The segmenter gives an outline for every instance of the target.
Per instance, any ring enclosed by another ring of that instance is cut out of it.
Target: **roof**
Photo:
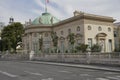
[[[67,19],[63,20],[58,23],[54,24],[55,26],[58,25],[59,25],[71,22],[72,21],[80,19],[87,19],[101,21],[110,22],[114,23],[113,22],[116,20],[112,18],[114,17],[104,16],[92,14],[81,12],[76,12],[78,13],[74,15],[74,16]]]
[[[115,26],[120,26],[120,22],[116,22],[118,23],[114,23]]]
[[[33,20],[32,24],[34,25],[43,24],[48,25],[56,23],[60,21],[60,20],[55,17],[49,13],[42,13],[42,15],[38,17],[34,20]]]

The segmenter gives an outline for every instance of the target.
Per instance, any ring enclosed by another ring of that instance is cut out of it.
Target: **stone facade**
[[[101,52],[110,52],[114,51],[114,41],[113,30],[114,28],[113,23],[115,20],[111,17],[97,15],[85,13],[83,12],[75,11],[74,14],[74,16],[69,18],[65,20],[59,21],[53,21],[56,20],[58,20],[54,17],[56,19],[53,19],[53,16],[51,15],[49,15],[50,20],[48,18],[48,15],[46,20],[44,21],[43,17],[41,21],[38,17],[37,20],[39,20],[40,21],[35,21],[36,19],[34,21],[32,22],[36,22],[39,24],[35,24],[31,22],[29,25],[25,26],[25,33],[23,37],[23,41],[24,47],[25,50],[30,51],[32,50],[36,52],[36,53],[45,52],[47,53],[54,49],[53,44],[53,42],[51,36],[51,32],[55,32],[55,33],[58,37],[58,44],[57,49],[61,51],[59,52],[65,52],[67,49],[69,52],[70,47],[68,39],[68,35],[71,33],[74,33],[75,37],[75,43],[74,48],[77,44],[81,43],[86,44],[88,44],[90,48],[93,44],[97,44],[98,43],[102,48]],[[42,46],[40,46],[40,41],[42,38]],[[47,19],[48,21],[49,20],[47,25]],[[39,48],[42,47],[42,49]],[[52,20],[51,24],[50,23]],[[44,22],[46,23],[41,23]],[[45,19],[45,15],[44,17]],[[53,23],[54,22],[56,23]]]
[[[116,23],[114,23],[114,33],[115,45],[115,49],[116,51],[120,51],[120,22]]]

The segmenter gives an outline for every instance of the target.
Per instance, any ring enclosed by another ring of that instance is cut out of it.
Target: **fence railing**
[[[34,56],[34,60],[39,60],[50,61],[54,61],[67,62],[82,63],[89,63],[87,64],[91,63],[104,64],[113,64],[120,65],[120,52],[105,53],[101,53],[95,52],[91,53],[87,52],[89,53],[67,53],[69,54],[65,53],[59,53],[45,54],[35,54]]]
[[[35,60],[51,61],[62,62],[66,62],[81,63],[85,63],[89,64],[91,63],[95,64],[93,63],[98,64],[111,64],[120,65],[120,52],[105,53],[93,52],[88,52],[84,53],[80,52],[82,53],[48,53],[50,54],[46,53],[33,54],[32,59]],[[30,54],[25,52],[25,51],[21,52],[20,52],[16,54],[3,53],[1,57],[1,59],[8,60],[29,60],[30,58]]]
[[[27,54],[23,51],[15,53],[11,53],[7,51],[5,52],[1,52],[0,55],[0,60],[29,60],[29,54]]]
[[[120,59],[120,52],[104,53],[95,52],[91,53],[51,53],[47,54],[47,53],[36,54],[33,56],[39,57],[37,56],[41,57],[45,57],[48,56],[46,57],[54,56],[58,57],[56,56],[62,56],[66,58],[73,58],[71,57],[78,58],[85,58],[89,56],[94,57],[92,58],[97,58],[104,59],[102,58],[110,59],[114,59],[112,58],[118,59],[116,58]]]

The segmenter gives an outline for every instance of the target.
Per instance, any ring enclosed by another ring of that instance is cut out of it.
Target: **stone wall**
[[[40,54],[34,55],[34,56],[33,60],[44,61],[49,61],[58,62],[62,62],[77,63],[92,64],[101,64],[116,65],[120,65],[120,53],[90,53],[92,54],[88,53],[78,53],[80,54],[76,53],[68,53],[70,54],[62,53],[57,53],[53,54],[49,54],[39,55]]]

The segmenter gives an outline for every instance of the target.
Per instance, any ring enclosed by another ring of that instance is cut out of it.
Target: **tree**
[[[86,44],[81,44],[81,50],[83,53],[86,52],[88,45]]]
[[[70,44],[73,45],[74,45],[75,42],[74,37],[75,36],[74,33],[70,33],[68,36]]]
[[[101,46],[99,44],[95,44],[91,47],[91,51],[94,52],[100,52],[101,50]]]
[[[68,36],[68,38],[71,48],[72,46],[72,51],[71,52],[75,51],[73,49],[75,41],[75,40],[74,36],[75,37],[74,33],[70,33]]]
[[[57,51],[58,39],[58,37],[56,33],[54,32],[52,32],[51,35],[52,40],[53,44],[53,45],[56,49],[55,50],[56,53]]]
[[[78,52],[82,51],[83,53],[86,52],[88,45],[84,44],[80,44],[75,47]]]
[[[75,46],[75,48],[77,51],[78,52],[82,51],[81,50],[81,44],[77,44],[79,45]]]
[[[4,48],[2,49],[6,50],[10,50],[11,48],[15,51],[13,52],[16,52],[16,47],[18,46],[18,42],[22,42],[22,34],[24,33],[24,29],[22,24],[18,22],[14,23],[13,23],[10,25],[5,26],[3,30],[2,31],[1,35],[2,41],[5,43],[2,45],[6,45],[2,47]]]
[[[56,47],[57,47],[58,43],[58,37],[54,31],[53,33],[52,31],[51,36],[53,42],[53,46]]]
[[[0,51],[2,51],[2,40],[0,40]]]

